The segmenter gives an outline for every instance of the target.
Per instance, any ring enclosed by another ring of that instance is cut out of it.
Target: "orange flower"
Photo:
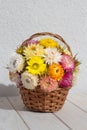
[[[61,80],[64,74],[64,70],[60,64],[53,63],[53,64],[49,66],[48,71],[49,76],[54,79],[59,81],[60,80]]]

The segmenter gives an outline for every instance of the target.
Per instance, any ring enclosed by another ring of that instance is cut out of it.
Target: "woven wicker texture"
[[[29,90],[25,88],[22,85],[20,88],[20,93],[24,103],[26,107],[30,110],[34,111],[47,112],[52,112],[60,110],[62,108],[67,96],[69,89],[61,88],[51,92],[44,92],[38,87],[34,90]],[[56,34],[54,34],[47,32],[43,32],[41,33],[37,33],[33,35],[28,39],[23,42],[22,44],[23,45],[21,46],[26,45],[27,41],[28,41],[40,36],[50,36],[55,38],[63,42],[71,53],[72,56],[72,54],[71,50],[69,46],[62,37]]]
[[[64,103],[66,99],[66,97],[68,93],[68,89],[65,89],[61,88],[61,89],[46,93],[41,90],[38,88],[37,88],[34,90],[30,90],[26,89],[23,87],[21,87],[20,90],[21,95],[24,103],[26,107],[30,110],[44,112],[52,112],[57,111],[62,108]]]

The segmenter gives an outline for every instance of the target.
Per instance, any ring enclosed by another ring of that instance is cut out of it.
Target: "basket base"
[[[28,110],[32,111],[45,112],[54,112],[60,110],[63,106],[67,96],[68,92],[69,89],[67,89],[61,88],[60,90],[56,90],[51,92],[48,92],[46,93],[39,89],[38,88],[34,90],[29,90],[23,87],[20,87],[20,92],[23,102],[28,109]]]

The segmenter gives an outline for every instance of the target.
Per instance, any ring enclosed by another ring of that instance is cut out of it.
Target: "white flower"
[[[16,54],[12,56],[10,62],[8,66],[9,71],[14,72],[18,71],[18,72],[22,71],[24,67],[24,63],[25,61],[23,57],[21,56],[23,55],[17,54]]]
[[[22,73],[21,78],[22,84],[23,82],[23,87],[27,88],[28,89],[35,89],[35,88],[38,84],[38,77],[35,75],[29,74],[29,73],[25,71],[26,72]]]
[[[64,50],[65,55],[66,54],[71,55],[70,51],[66,48]]]
[[[64,53],[71,56],[71,54],[69,50],[64,46],[61,46],[62,51],[63,49],[63,53]]]
[[[46,62],[46,63],[51,64],[54,62],[55,63],[57,63],[61,61],[61,53],[58,52],[57,48],[46,48],[45,50],[45,54],[43,55],[44,59]]]

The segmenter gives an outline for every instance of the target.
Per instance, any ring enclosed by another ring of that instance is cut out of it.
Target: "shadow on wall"
[[[13,96],[18,96],[19,94],[19,92],[15,85],[9,85],[7,86],[3,84],[0,84],[0,97],[6,97],[10,96],[8,97]]]

